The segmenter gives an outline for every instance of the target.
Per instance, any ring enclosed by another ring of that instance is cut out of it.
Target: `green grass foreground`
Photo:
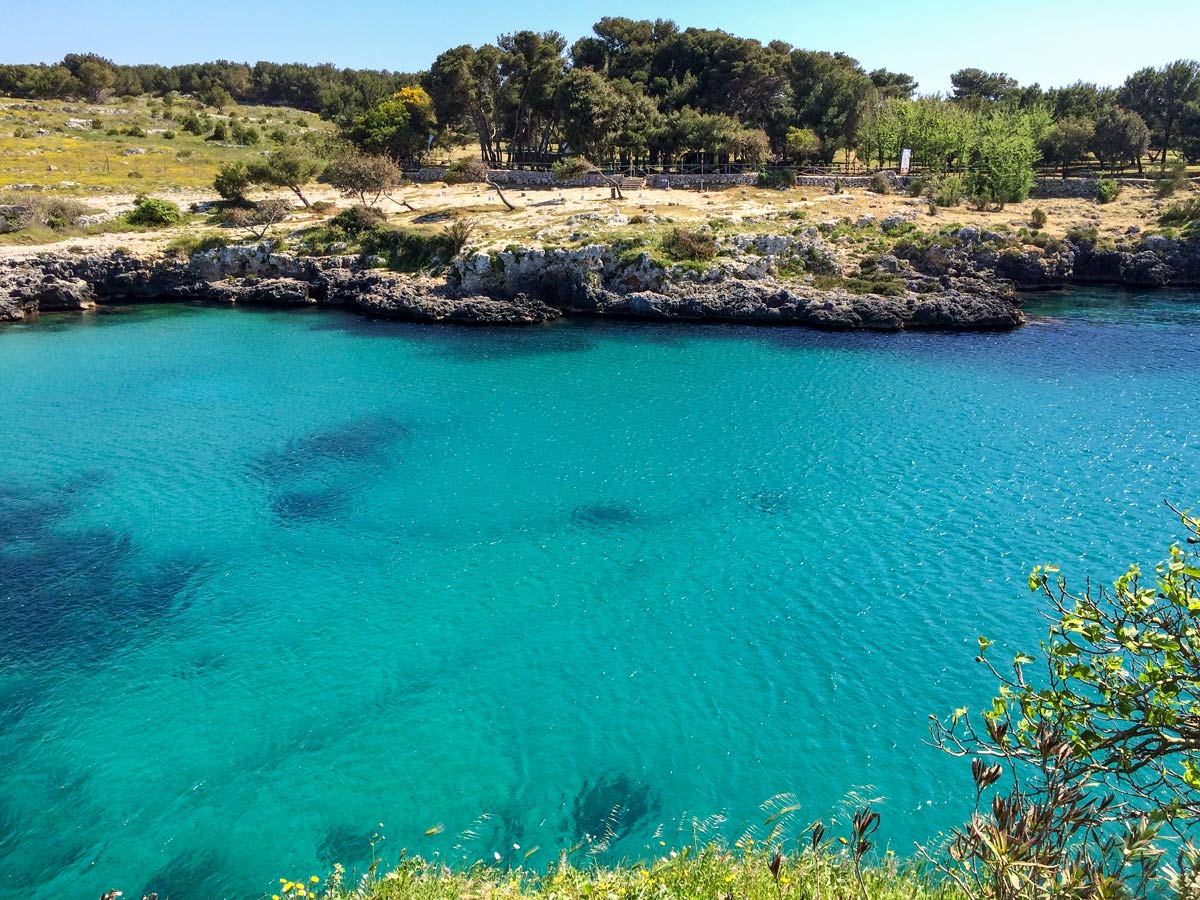
[[[887,900],[960,900],[964,895],[951,884],[888,853],[881,861],[857,872],[850,854],[823,850],[782,857],[773,869],[774,852],[759,844],[732,849],[715,843],[668,853],[653,861],[579,867],[569,863],[565,854],[544,873],[521,867],[513,869],[477,864],[466,869],[451,869],[439,862],[413,857],[384,872],[382,865],[356,879],[339,868],[325,880],[312,876],[281,880],[270,900],[461,900],[659,900],[663,898],[687,898],[691,900]]]

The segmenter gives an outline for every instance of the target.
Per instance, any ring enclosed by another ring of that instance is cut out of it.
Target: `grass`
[[[747,843],[731,848],[717,842],[669,853],[649,863],[623,863],[612,866],[576,866],[569,863],[565,854],[545,871],[523,868],[509,869],[481,864],[455,871],[439,862],[413,857],[386,871],[380,866],[355,880],[339,870],[321,881],[282,879],[278,887],[281,900],[303,897],[331,900],[462,900],[467,897],[491,900],[706,900],[808,900],[812,898],[844,900],[959,900],[962,896],[955,888],[887,855],[882,862],[863,868],[861,883],[849,856],[827,848],[784,856],[774,874],[772,870],[773,848]]]
[[[77,238],[103,234],[130,233],[167,232],[168,228],[151,225],[139,225],[131,223],[122,215],[99,223],[80,227],[52,228],[40,225],[31,226],[17,231],[0,234],[0,246],[29,246],[56,243]],[[171,228],[175,228],[202,220],[199,216],[185,214],[182,220]]]
[[[276,145],[266,138],[256,146],[227,145],[210,141],[182,130],[177,121],[193,108],[182,100],[166,111],[157,103],[141,98],[95,104],[0,99],[0,184],[26,184],[69,192],[110,191],[150,192],[173,188],[208,188],[221,163],[248,159]],[[291,138],[305,132],[331,128],[314,115],[285,107],[235,107],[219,115],[228,118],[231,114],[267,133],[281,128]],[[140,127],[145,133],[144,138],[107,132]],[[100,123],[101,128],[68,126],[71,121]],[[308,127],[300,128],[294,122],[303,118]],[[175,132],[172,140],[164,136],[167,131]],[[140,148],[146,153],[125,153]]]

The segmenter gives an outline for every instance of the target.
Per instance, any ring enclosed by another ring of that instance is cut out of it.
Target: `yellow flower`
[[[283,889],[285,893],[291,891],[294,886],[293,882],[289,881],[284,881],[283,885]]]
[[[314,884],[319,883],[320,879],[319,877],[314,875],[309,878],[310,882]]]
[[[279,895],[275,894],[272,895],[272,900],[280,900],[280,899]]]

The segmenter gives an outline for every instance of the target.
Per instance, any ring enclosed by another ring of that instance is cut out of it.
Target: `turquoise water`
[[[58,898],[150,889],[179,898],[258,897],[282,876],[324,873],[334,861],[361,867],[378,832],[387,859],[401,849],[461,857],[547,864],[623,805],[609,856],[649,854],[693,834],[686,816],[725,813],[728,834],[763,821],[758,804],[783,791],[796,794],[799,823],[830,813],[850,791],[884,797],[882,838],[902,852],[967,814],[968,770],[925,744],[927,715],[990,696],[973,656],[978,633],[1028,648],[1042,632],[1024,580],[1032,564],[1055,560],[1070,574],[1113,576],[1130,560],[1153,561],[1178,530],[1161,501],[1200,501],[1200,303],[1195,295],[1098,292],[1037,300],[1044,321],[1006,335],[843,335],[779,329],[575,322],[522,330],[474,330],[366,321],[346,314],[165,307],[50,319],[0,334],[0,898]]]

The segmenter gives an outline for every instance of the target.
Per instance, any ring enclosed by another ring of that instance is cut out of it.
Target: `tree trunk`
[[[508,201],[503,192],[497,183],[489,178],[486,178],[486,183],[492,187],[497,193],[499,197],[506,207],[511,211],[516,211],[516,207]]]

